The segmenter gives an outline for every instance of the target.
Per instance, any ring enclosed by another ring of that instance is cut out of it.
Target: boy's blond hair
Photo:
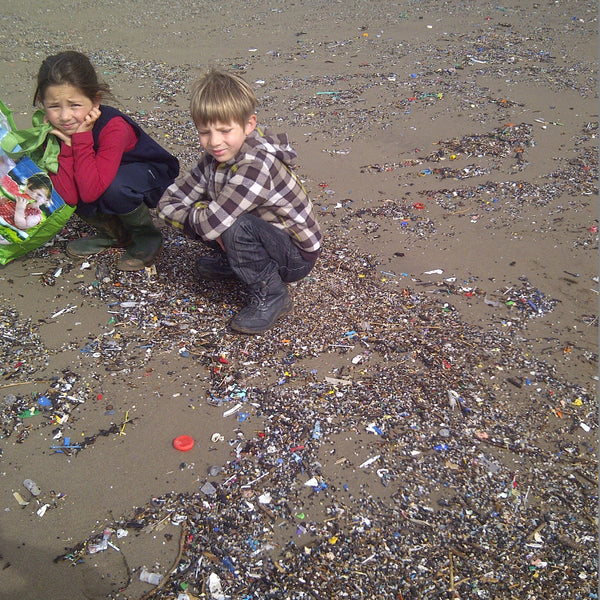
[[[234,122],[243,126],[255,112],[257,104],[257,99],[254,91],[244,79],[235,74],[231,74],[213,69],[206,73],[201,79],[193,84],[191,96],[191,115],[195,124],[201,123],[207,125],[217,122],[226,123]]]

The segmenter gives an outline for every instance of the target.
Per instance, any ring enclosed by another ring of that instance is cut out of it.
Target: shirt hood
[[[263,127],[257,126],[253,132],[245,139],[245,144],[256,150],[262,150],[272,155],[285,164],[292,166],[298,155],[289,144],[286,134],[273,134],[269,132]]]

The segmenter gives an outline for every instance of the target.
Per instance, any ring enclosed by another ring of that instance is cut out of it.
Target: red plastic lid
[[[192,437],[187,435],[182,435],[175,438],[173,442],[174,448],[180,451],[186,452],[192,449],[193,445],[194,445],[194,441]]]

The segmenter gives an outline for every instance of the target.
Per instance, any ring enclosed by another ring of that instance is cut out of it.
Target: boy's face
[[[27,193],[33,200],[35,205],[39,206],[45,203],[48,203],[49,198],[46,190],[42,188],[37,188],[33,189],[29,187],[26,189]]]
[[[227,162],[236,156],[248,135],[255,129],[257,122],[256,115],[252,115],[243,126],[237,122],[223,123],[219,121],[209,124],[198,122],[196,126],[198,130],[200,143],[203,148],[220,163]]]

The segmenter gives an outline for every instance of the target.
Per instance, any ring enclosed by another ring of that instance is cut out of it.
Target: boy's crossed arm
[[[169,225],[193,237],[198,237],[197,233],[188,231],[185,227],[189,217],[190,213],[193,209],[198,209],[202,210],[208,206],[208,199],[206,195],[206,187],[203,182],[201,174],[197,168],[196,168],[181,177],[166,190],[160,200],[157,207],[158,216]]]

